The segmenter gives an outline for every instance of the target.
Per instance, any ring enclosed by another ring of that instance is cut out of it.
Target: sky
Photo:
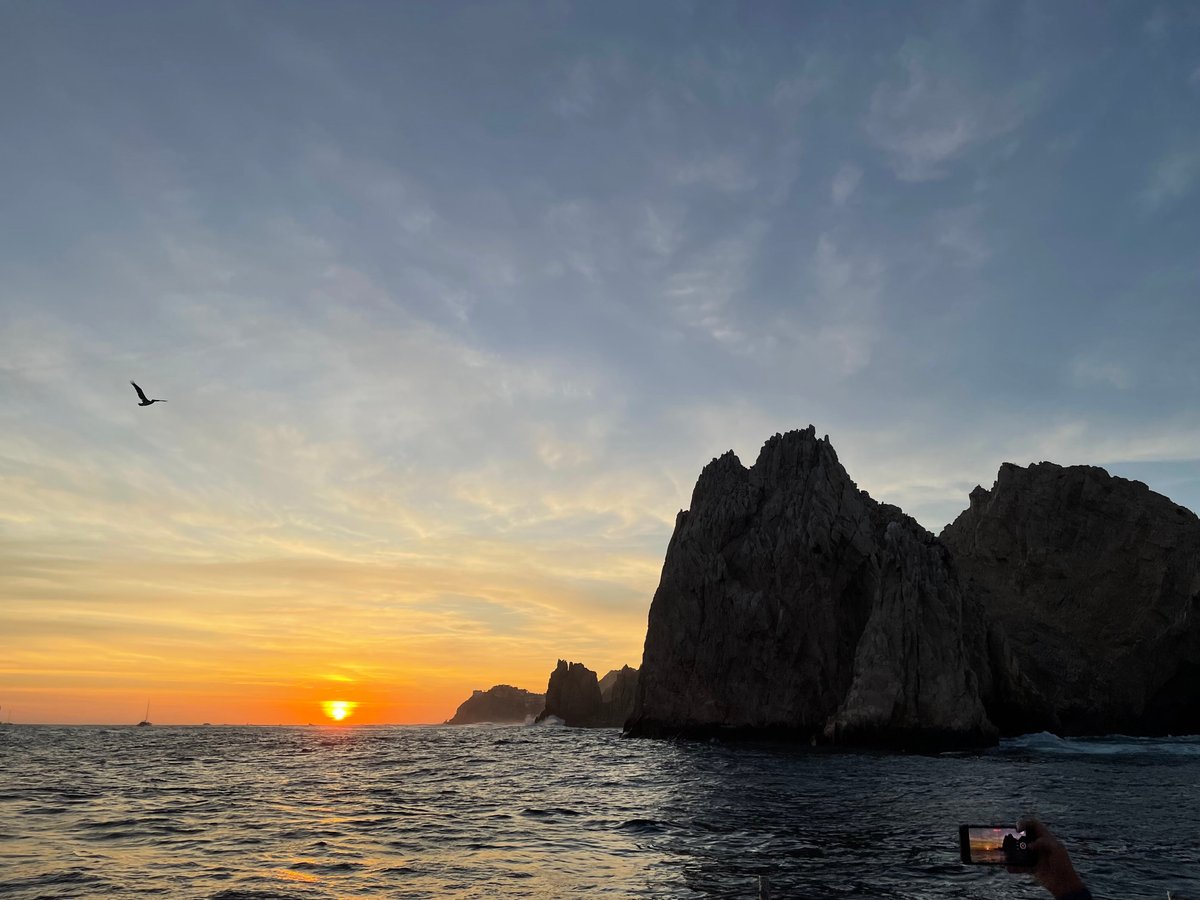
[[[156,723],[325,721],[321,703],[355,703],[347,723],[441,722],[474,690],[504,682],[540,692],[559,657],[599,671],[640,662],[646,617],[673,525],[705,463],[732,448],[747,466],[770,435],[815,424],[861,487],[939,532],[1005,461],[1101,465],[1200,511],[1200,7],[1193,3],[402,3],[0,3],[0,721],[136,723],[146,710]],[[130,379],[168,403],[138,408]]]

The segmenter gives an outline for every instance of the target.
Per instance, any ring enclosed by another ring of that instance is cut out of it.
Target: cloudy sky
[[[939,531],[1004,461],[1100,464],[1200,510],[1200,8],[1191,3],[508,3],[2,3],[0,33],[0,718],[31,722],[137,721],[149,698],[154,721],[312,722],[323,698],[356,701],[358,722],[441,721],[474,689],[504,681],[540,691],[558,656],[599,670],[639,663],[646,615],[673,523],[704,463],[731,447],[748,465],[770,434],[815,424],[862,487]],[[129,379],[170,402],[138,409]]]

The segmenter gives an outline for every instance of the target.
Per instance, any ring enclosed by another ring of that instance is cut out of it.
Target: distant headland
[[[555,719],[570,727],[621,727],[632,713],[636,694],[638,671],[628,666],[608,672],[601,680],[582,663],[559,660],[555,669],[550,675],[546,694],[537,694],[507,685],[498,685],[486,691],[476,690],[444,724],[455,725],[486,723],[542,722]]]
[[[443,724],[460,725],[486,723],[519,723],[533,720],[543,709],[545,698],[543,694],[537,694],[505,684],[499,684],[487,690],[477,690],[458,707],[454,715]]]

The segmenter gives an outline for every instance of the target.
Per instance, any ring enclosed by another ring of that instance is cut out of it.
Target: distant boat
[[[145,727],[153,725],[148,719],[149,707],[149,700],[147,703],[145,715],[142,721],[137,723],[137,727]]]

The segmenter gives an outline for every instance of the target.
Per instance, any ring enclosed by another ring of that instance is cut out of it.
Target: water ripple
[[[1111,738],[1069,741],[1042,734],[1013,741],[990,753],[919,756],[815,753],[791,747],[623,740],[612,730],[577,731],[560,727],[384,728],[56,728],[31,726],[0,730],[0,897],[106,897],[151,894],[243,900],[351,897],[748,897],[766,876],[778,897],[1032,898],[1042,896],[1027,880],[958,864],[955,833],[959,821],[1008,821],[1031,810],[1059,826],[1097,895],[1161,899],[1167,890],[1200,895],[1200,740]]]

